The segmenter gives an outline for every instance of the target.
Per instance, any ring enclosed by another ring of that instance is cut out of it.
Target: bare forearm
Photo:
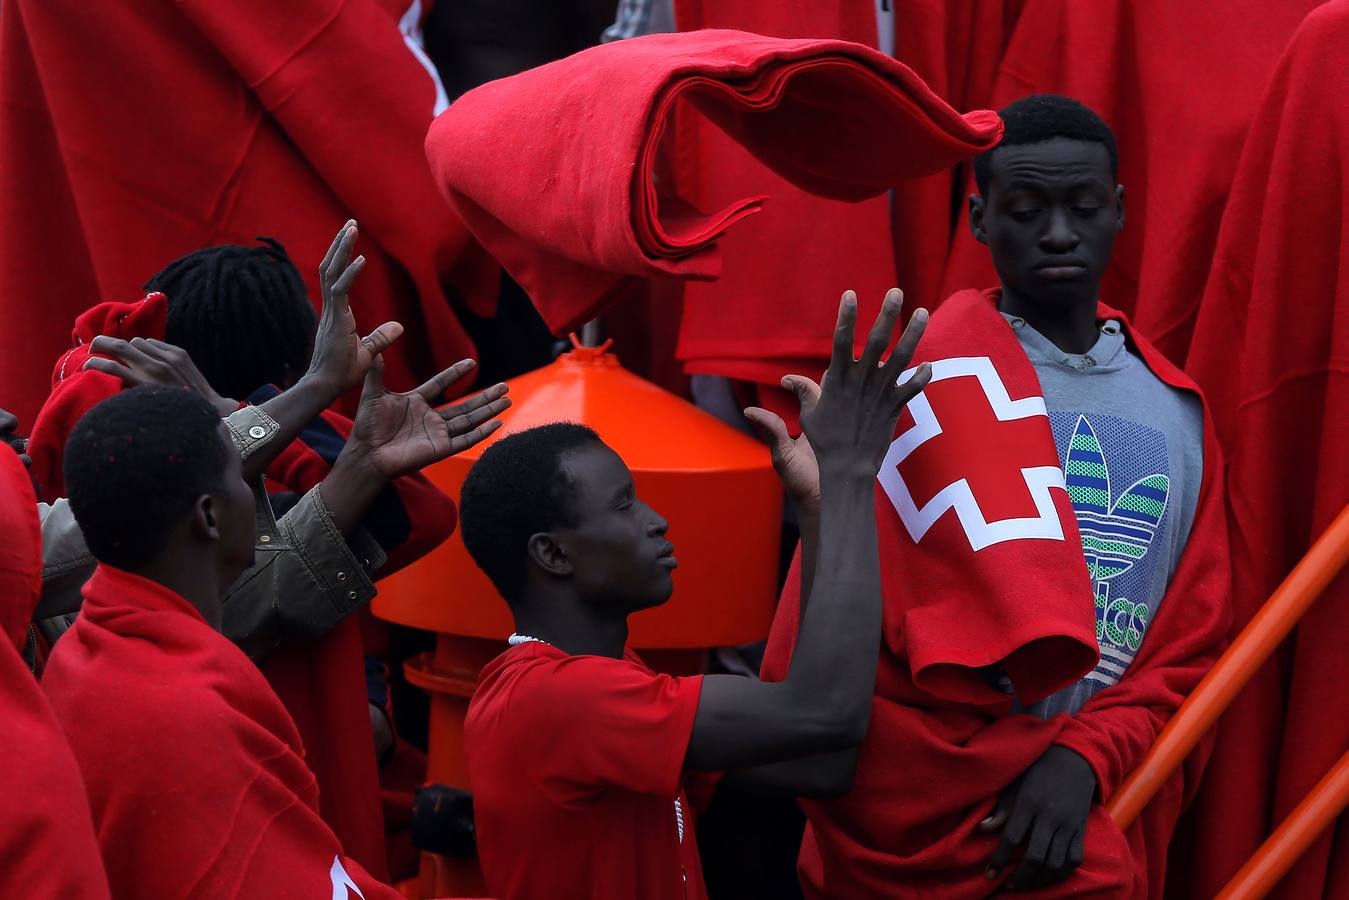
[[[813,584],[819,545],[820,523],[820,512],[817,506],[798,505],[798,522],[801,546],[800,594],[798,629],[798,633],[808,605]]]
[[[881,597],[877,532],[872,508],[873,480],[860,471],[850,470],[822,473],[822,497],[815,567],[809,577],[811,600],[803,616],[792,663],[784,683],[801,704],[828,710],[855,723],[857,731],[864,732],[873,691],[880,635]]]
[[[295,385],[258,407],[278,425],[277,431],[267,444],[259,448],[244,461],[244,477],[250,481],[262,474],[270,463],[317,417],[337,399],[338,389],[317,376],[307,375]]]
[[[344,537],[350,537],[367,513],[382,489],[388,484],[388,480],[374,466],[369,464],[361,450],[353,444],[349,444],[336,461],[331,471],[319,486],[322,498],[335,526]]]

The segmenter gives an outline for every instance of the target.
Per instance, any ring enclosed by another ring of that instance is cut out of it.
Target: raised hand
[[[857,303],[854,291],[843,293],[836,327],[831,361],[818,396],[797,393],[802,400],[801,425],[821,466],[840,465],[854,474],[874,478],[891,441],[896,422],[905,404],[925,387],[931,378],[931,366],[924,362],[908,379],[899,384],[900,375],[907,367],[927,323],[927,310],[917,309],[894,350],[884,359],[902,308],[902,292],[895,288],[888,292],[859,360],[853,356]]]
[[[820,474],[815,454],[804,432],[796,438],[791,437],[783,420],[777,414],[759,407],[748,407],[743,413],[769,445],[774,468],[800,513],[807,515],[818,513],[820,498]],[[787,375],[781,381],[781,386],[794,392],[802,410],[808,404],[813,406],[819,399],[821,388],[812,379],[799,375]]]
[[[383,382],[383,360],[377,356],[368,370],[348,447],[354,452],[362,453],[380,476],[390,479],[417,471],[430,464],[472,447],[494,432],[502,424],[495,417],[510,406],[506,384],[496,384],[452,406],[437,411],[432,405],[450,386],[477,366],[472,359],[463,360],[438,374],[413,391],[398,394],[387,391]]]
[[[348,220],[334,239],[320,267],[322,308],[308,375],[325,385],[335,397],[358,384],[369,370],[375,358],[402,334],[403,328],[397,321],[385,323],[363,338],[359,334],[349,300],[350,289],[366,263],[363,255],[350,260],[358,232],[356,221]]]
[[[101,335],[95,337],[89,346],[92,352],[110,355],[113,359],[92,356],[82,365],[84,370],[99,371],[121,379],[127,388],[146,384],[186,387],[196,392],[210,403],[222,418],[234,412],[238,405],[235,401],[220,396],[211,386],[184,349],[162,341],[138,337],[127,340]]]

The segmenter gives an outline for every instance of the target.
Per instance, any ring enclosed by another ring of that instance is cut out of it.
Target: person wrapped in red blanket
[[[799,864],[809,897],[984,897],[1006,884],[1041,889],[1039,896],[1147,897],[1161,892],[1167,842],[1203,754],[1167,787],[1126,835],[1113,825],[1102,806],[1221,650],[1227,623],[1228,560],[1220,455],[1196,388],[1096,295],[1124,215],[1113,136],[1096,115],[1068,98],[1040,95],[1006,108],[1004,143],[975,159],[981,193],[971,199],[971,229],[989,247],[1003,283],[998,291],[956,293],[934,315],[918,358],[932,363],[932,382],[900,421],[875,491],[885,593],[883,645],[868,737],[860,749],[854,791],[836,801],[806,804],[809,825]],[[764,664],[764,678],[785,672],[798,621],[795,578],[784,593]]]
[[[209,403],[189,390],[139,386],[98,404],[75,427],[65,468],[71,508],[99,567],[84,588],[85,604],[74,626],[52,651],[43,684],[84,776],[100,846],[114,892],[120,897],[308,895],[354,887],[368,898],[400,896],[368,875],[319,815],[318,787],[294,722],[253,663],[220,632],[225,591],[252,561],[256,528],[253,496],[227,429]],[[475,396],[461,416],[449,419],[430,407],[452,369],[407,394],[390,394],[383,389],[381,360],[375,357],[365,378],[361,412],[406,425],[368,449],[368,464],[377,469],[410,465],[471,447],[498,427],[492,419],[506,404],[499,388]]]
[[[7,735],[0,753],[0,787],[6,799],[6,814],[0,822],[0,888],[8,896],[81,900],[106,900],[109,895],[82,778],[72,753],[32,673],[23,663],[20,652],[30,639],[30,619],[39,599],[42,547],[35,497],[27,469],[7,440],[0,447],[0,532],[6,537],[0,544],[0,709]],[[0,410],[0,437],[7,438],[14,417]]]
[[[67,437],[79,418],[98,402],[122,389],[121,379],[89,365],[98,355],[93,338],[104,334],[122,339],[167,337],[186,349],[216,393],[263,402],[305,374],[318,325],[297,270],[281,247],[273,242],[256,248],[227,246],[201,250],[171,264],[149,283],[173,291],[175,300],[158,291],[136,303],[103,303],[78,319],[69,351],[58,360],[53,370],[53,391],[39,414],[28,445],[36,477],[52,500],[64,492],[60,473]],[[358,617],[346,617],[320,640],[282,646],[265,661],[264,672],[296,721],[323,791],[323,814],[351,853],[377,874],[383,869],[384,847],[375,756],[369,747],[370,711],[364,686],[363,641]],[[453,501],[415,471],[390,480],[364,507],[361,525],[389,554],[382,575],[415,560],[450,536],[456,521]],[[269,481],[282,489],[273,502],[275,513],[325,480],[351,432],[352,421],[326,410],[275,458],[265,470]],[[357,226],[349,221],[334,240],[320,278],[326,302],[333,300],[332,287],[347,268],[357,237]],[[363,272],[363,256],[350,263],[353,279]],[[337,300],[346,308],[345,290]]]
[[[1234,633],[1246,623],[1349,500],[1349,468],[1342,452],[1349,438],[1349,163],[1349,0],[1320,5],[1299,28],[1268,84],[1237,166],[1186,366],[1213,402],[1215,424],[1228,460],[1234,566]],[[1257,674],[1220,721],[1214,754],[1188,823],[1194,828],[1190,878],[1177,881],[1178,896],[1213,897],[1349,746],[1349,700],[1343,688],[1343,636],[1349,632],[1349,573],[1340,573],[1304,617],[1295,634]],[[1342,816],[1313,843],[1270,896],[1285,900],[1314,897],[1349,898],[1349,817]]]

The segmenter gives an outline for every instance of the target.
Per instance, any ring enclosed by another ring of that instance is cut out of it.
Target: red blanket
[[[990,105],[998,108],[1029,94],[1049,92],[1073,96],[1099,113],[1116,132],[1121,158],[1120,182],[1126,187],[1127,225],[1116,244],[1114,257],[1100,294],[1125,311],[1169,358],[1180,363],[1185,356],[1240,145],[1270,70],[1301,18],[1321,0],[1292,0],[1274,4],[1253,0],[1219,4],[1170,2],[1166,0],[1039,0],[1025,5],[1000,65]],[[994,282],[987,252],[965,229],[960,227],[945,282],[947,292]]]
[[[722,375],[759,382],[760,401],[787,413],[776,400],[778,380],[788,370],[819,375],[828,363],[828,348],[818,338],[831,332],[840,284],[858,291],[863,316],[874,315],[886,289],[898,285],[905,290],[907,307],[935,306],[953,234],[952,195],[958,157],[936,174],[892,182],[888,194],[858,203],[842,203],[810,194],[774,174],[712,124],[694,115],[677,120],[679,173],[676,187],[697,206],[704,207],[736,192],[764,194],[772,198],[751,227],[731,231],[721,241],[725,261],[718,281],[688,283],[678,353],[689,372]],[[986,107],[997,60],[1006,39],[1004,21],[1015,17],[1000,1],[906,3],[894,13],[894,55],[957,110]],[[679,0],[675,8],[681,30],[730,28],[787,38],[836,38],[878,47],[875,4],[860,0],[802,3]]]
[[[648,36],[605,45],[468,92],[435,121],[427,137],[427,150],[437,182],[465,223],[531,296],[554,332],[566,332],[602,311],[640,277],[716,278],[722,268],[718,240],[733,224],[758,211],[766,200],[736,187],[730,197],[716,198],[706,214],[678,195],[659,194],[650,177],[657,141],[677,101],[686,101],[782,179],[824,198],[857,202],[876,196],[897,180],[937,171],[996,142],[1001,123],[987,110],[960,116],[934,94],[907,68],[869,48],[836,40],[782,40],[733,31],[712,31]],[[815,330],[802,348],[820,343]]]
[[[944,512],[914,546],[907,524],[895,527],[894,485],[877,493],[885,597],[884,638],[869,733],[860,751],[855,788],[839,801],[804,804],[810,820],[799,866],[809,897],[984,897],[997,886],[982,874],[997,840],[977,830],[1003,788],[1028,768],[1051,743],[1063,744],[1085,756],[1097,774],[1101,798],[1107,798],[1141,758],[1172,712],[1215,660],[1228,624],[1226,524],[1217,444],[1206,424],[1204,479],[1188,544],[1155,619],[1128,673],[1118,684],[1095,695],[1076,715],[1045,720],[1010,712],[1009,696],[998,705],[971,687],[971,672],[955,683],[925,679],[924,658],[953,662],[955,674],[971,664],[994,661],[1026,635],[1087,635],[1095,651],[1092,607],[1079,543],[1031,538],[995,544],[976,552],[952,539],[946,546],[968,570],[962,588],[955,561],[928,569],[927,535],[958,534],[955,521],[969,510]],[[1086,863],[1070,881],[1037,897],[1095,890],[1108,897],[1157,895],[1164,878],[1166,847],[1186,790],[1192,790],[1204,754],[1201,750],[1125,835],[1095,806],[1086,837]],[[949,298],[932,318],[920,352],[930,357],[948,353],[936,366],[969,365],[969,358],[989,357],[1014,403],[1036,382],[1032,367],[997,312],[991,295],[971,292]],[[1038,438],[1052,442],[1048,425],[1022,421],[1021,450],[1007,436],[1016,419],[974,424],[947,413],[956,403],[930,386],[930,406],[981,452],[997,441],[992,463],[1014,449],[1020,461]],[[1012,675],[1042,690],[1071,679],[1073,669],[1056,659],[1065,641],[1024,643]],[[780,604],[764,665],[765,679],[785,675],[799,617],[799,582],[794,572]],[[1083,573],[1078,599],[1045,594],[1034,603],[1014,590],[1019,578],[1043,578],[1051,588],[1060,572],[1039,570],[1054,564]],[[1166,383],[1189,390],[1193,384],[1131,329],[1130,338],[1147,365]],[[985,515],[995,529],[1020,514],[999,501]],[[888,468],[904,445],[918,409],[902,418]],[[1018,579],[982,571],[993,549]],[[981,500],[998,492],[988,477],[968,482]],[[1067,538],[1072,513],[1054,506]],[[1008,622],[1021,631],[1013,638],[993,626]],[[941,593],[965,590],[960,608]],[[1027,555],[1029,566],[1007,560],[1017,549]],[[898,466],[908,480],[905,464],[924,449],[921,445]],[[945,614],[930,628],[927,609]],[[918,509],[926,495],[909,488]],[[950,389],[975,378],[950,378]],[[1057,563],[1044,547],[1058,547]],[[1100,317],[1119,317],[1103,306]]]
[[[344,855],[342,844],[318,815],[318,788],[293,721],[254,665],[181,597],[153,581],[103,566],[86,585],[81,616],[53,650],[42,684],[83,773],[109,881],[117,897],[177,897],[348,896],[337,886],[353,882],[367,898],[398,898],[399,893],[371,878],[358,863]]]
[[[0,791],[5,798],[5,814],[0,819],[0,859],[5,867],[0,879],[7,895],[59,900],[109,897],[81,774],[68,745],[34,677],[21,658],[41,586],[42,549],[35,496],[26,469],[14,453],[0,447],[0,579],[0,625],[4,632],[0,645],[0,719],[4,721],[5,739],[0,745]]]
[[[0,232],[0,316],[26,323],[0,346],[0,403],[29,421],[45,393],[45,366],[63,348],[69,320],[103,296],[134,296],[151,275],[178,256],[210,244],[250,242],[261,233],[285,242],[317,299],[317,266],[337,225],[352,215],[361,221],[367,265],[357,295],[371,322],[399,320],[408,332],[388,356],[390,383],[407,388],[473,349],[449,306],[446,282],[483,310],[496,295],[497,272],[434,190],[421,142],[438,106],[437,85],[416,53],[417,11],[430,5],[409,0],[297,0],[281,4],[260,0],[141,0],[135,3],[85,3],[78,0],[16,0],[0,4]]]
[[[307,760],[322,787],[322,813],[350,854],[379,876],[385,870],[385,860],[379,787],[363,677],[362,640],[358,619],[351,615],[320,641],[284,645],[262,666],[266,676],[295,719],[309,753]],[[107,302],[94,307],[79,317],[71,337],[72,348],[59,358],[53,370],[53,392],[39,414],[29,441],[34,470],[49,500],[65,494],[61,468],[65,441],[83,413],[122,388],[120,380],[99,372],[82,370],[92,338],[100,334],[162,338],[167,306],[165,295],[154,294],[136,303]],[[394,486],[409,523],[408,539],[391,552],[383,575],[417,559],[449,537],[455,523],[454,503],[419,473],[395,480]],[[303,494],[323,480],[332,464],[302,440],[293,441],[268,467],[267,477],[288,490]],[[350,433],[351,422],[335,412],[324,412],[324,423],[343,440]]]
[[[1337,0],[1316,10],[1300,28],[1274,73],[1240,158],[1186,367],[1207,390],[1227,456],[1234,560],[1235,629],[1243,626],[1349,499],[1349,470],[1343,451],[1349,440],[1349,138],[1349,1]],[[1349,746],[1349,705],[1343,685],[1343,636],[1349,632],[1349,575],[1341,574],[1305,617],[1297,631],[1236,701],[1222,721],[1208,775],[1191,818],[1195,834],[1192,879],[1177,885],[1179,896],[1211,897]],[[1349,821],[1344,818],[1321,835],[1270,897],[1349,899]]]

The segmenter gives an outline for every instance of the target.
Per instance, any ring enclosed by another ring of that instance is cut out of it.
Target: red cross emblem
[[[974,551],[1005,541],[1032,538],[1064,540],[1063,528],[1050,488],[1065,490],[1062,470],[1056,465],[1022,465],[1044,455],[1048,412],[1040,395],[1013,401],[988,357],[958,357],[934,361],[931,384],[909,403],[878,478],[916,544],[945,512],[953,509]],[[900,377],[908,379],[911,369]]]

